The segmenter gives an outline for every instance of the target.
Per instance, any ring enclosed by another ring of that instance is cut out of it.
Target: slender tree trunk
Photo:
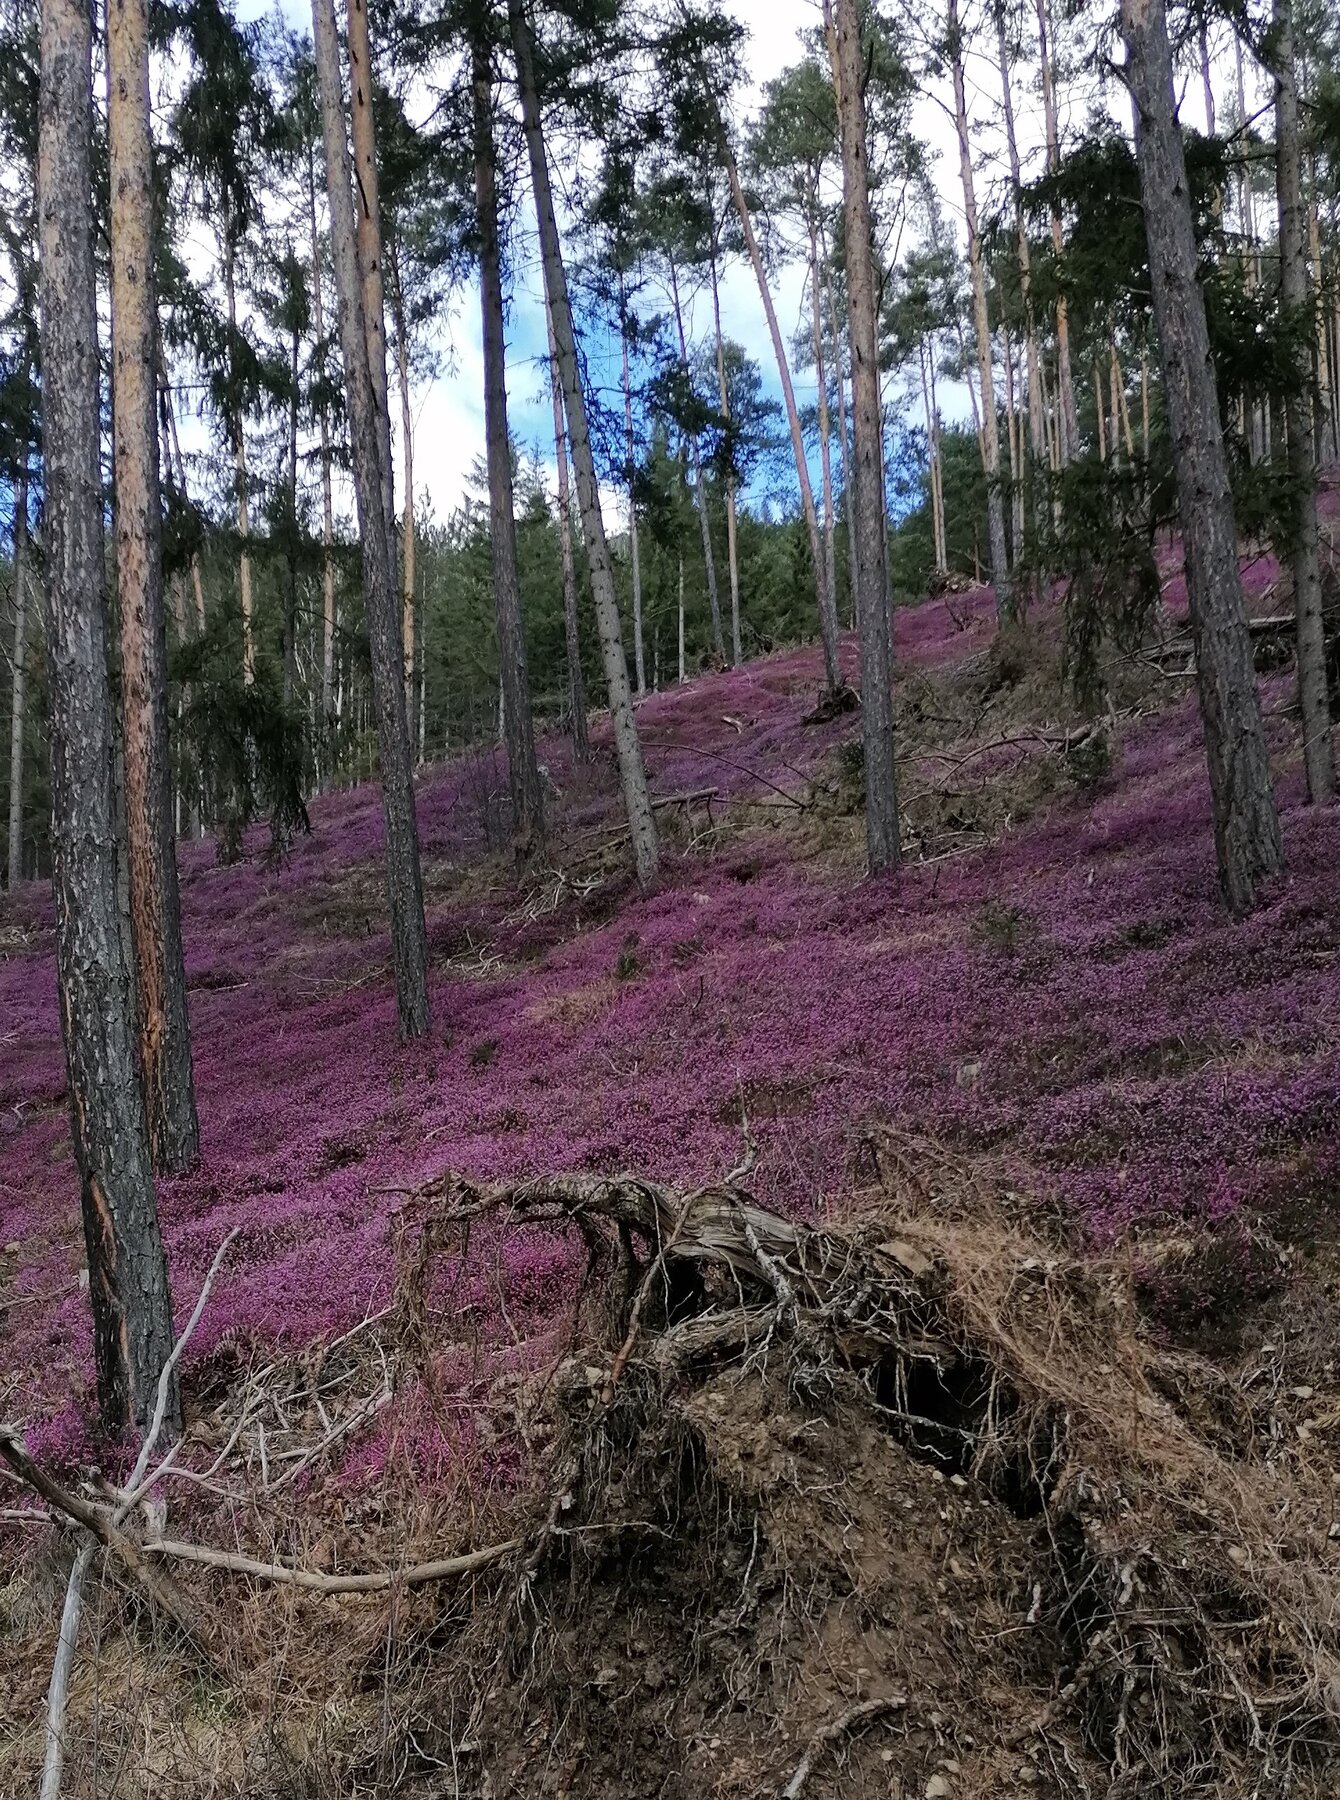
[[[634,662],[637,695],[641,697],[646,692],[641,563],[635,488],[635,447],[629,352],[627,308],[622,273],[620,279],[620,323],[622,358],[622,380],[625,426],[626,483],[628,495],[632,593]]]
[[[1316,455],[1318,465],[1325,468],[1334,460],[1335,452],[1332,413],[1332,369],[1329,328],[1324,301],[1324,274],[1319,219],[1316,199],[1317,187],[1316,158],[1313,154],[1311,173],[1311,194],[1307,207],[1309,252],[1313,293],[1316,297],[1317,387],[1317,421],[1320,427]]]
[[[178,896],[168,727],[166,634],[162,575],[160,475],[156,401],[157,338],[152,249],[152,161],[147,0],[112,0],[108,10],[108,142],[110,185],[112,384],[116,561],[119,606],[129,883],[141,1075],[153,1162],[159,1170],[178,1174],[196,1163],[199,1145]]]
[[[1058,437],[1061,466],[1065,466],[1078,452],[1079,436],[1077,411],[1071,368],[1067,300],[1062,291],[1056,301]],[[1060,167],[1059,128],[1055,92],[1055,78],[1049,43],[1047,0],[1035,0],[1038,25],[1039,49],[1047,148],[1047,171],[1053,176]],[[1050,222],[1054,252],[1059,259],[1065,249],[1059,208],[1052,206]]]
[[[836,388],[839,435],[840,468],[846,516],[849,560],[849,571],[854,571],[856,564],[856,531],[850,491],[851,467],[850,436],[844,387],[845,374],[841,352],[842,337],[834,294],[827,245],[823,242],[825,298],[837,361]],[[855,604],[854,573],[849,573],[849,595],[851,602],[853,624],[855,624]]]
[[[1336,796],[1336,774],[1328,691],[1316,491],[1317,480],[1310,333],[1299,336],[1296,353],[1297,388],[1286,396],[1288,463],[1297,509],[1291,556],[1295,598],[1298,670],[1308,796],[1314,804],[1331,804]],[[1306,249],[1305,208],[1302,190],[1298,92],[1295,53],[1293,0],[1273,0],[1273,32],[1270,47],[1274,71],[1276,127],[1276,178],[1279,221],[1280,299],[1287,316],[1299,325],[1313,313]]]
[[[347,0],[347,46],[350,69],[350,105],[354,171],[356,252],[361,283],[367,358],[376,406],[377,437],[387,540],[393,551],[396,526],[394,510],[382,240],[373,98],[373,72],[366,0]]]
[[[409,375],[409,354],[406,312],[398,265],[393,245],[390,259],[392,308],[396,339],[396,353],[402,444],[403,488],[402,517],[402,637],[407,711],[413,719],[414,677],[416,562],[415,520],[413,496],[413,422]]]
[[[590,755],[586,697],[581,661],[578,622],[578,601],[572,533],[569,469],[561,384],[551,316],[546,307],[558,494],[558,516],[563,582],[565,638],[572,717],[573,754],[576,761],[585,761]]]
[[[335,578],[333,551],[333,518],[332,465],[329,423],[324,399],[318,409],[322,492],[322,600],[321,713],[323,734],[328,738],[332,728],[334,691]],[[308,170],[314,331],[318,345],[325,347],[324,299],[316,198],[316,174],[313,157],[309,151]],[[326,753],[328,759],[333,755],[333,747],[328,746]]]
[[[818,208],[817,182],[811,170],[811,215],[809,221],[811,336],[816,375],[817,420],[820,444],[823,541],[824,558],[823,575],[830,604],[836,617],[835,516],[831,462],[831,425],[828,400],[826,361],[824,353],[821,308],[818,234],[814,216]]]
[[[738,667],[742,661],[741,609],[739,574],[737,504],[735,477],[733,471],[726,476],[725,488],[728,564],[731,602],[732,666]],[[711,250],[710,267],[713,309],[716,365],[721,413],[728,428],[732,422],[722,326],[717,264],[717,244],[714,236]]]
[[[683,685],[687,679],[686,668],[685,592],[684,562],[682,551],[678,557],[678,684]]]
[[[1171,431],[1221,882],[1232,912],[1243,915],[1259,902],[1262,883],[1282,867],[1281,841],[1240,584],[1235,528],[1203,294],[1197,275],[1197,254],[1182,140],[1175,112],[1173,69],[1163,0],[1121,0],[1121,29],[1127,51],[1126,76],[1134,104],[1136,146],[1152,288]]]
[[[517,68],[536,208],[547,297],[555,337],[581,515],[624,800],[638,879],[645,885],[656,877],[659,859],[657,836],[633,711],[612,570],[605,533],[578,363],[575,333],[556,220],[534,72],[533,37],[521,0],[508,0],[509,21]]]
[[[370,640],[385,826],[385,863],[400,1033],[403,1039],[422,1038],[429,1029],[426,936],[400,634],[380,456],[377,405],[369,367],[355,231],[349,155],[340,78],[333,0],[313,0],[313,25],[323,127],[331,235],[362,561],[364,600]]]
[[[7,880],[11,892],[22,878],[23,757],[26,700],[28,552],[28,486],[27,447],[16,496],[12,545],[15,613],[11,678],[11,735],[10,739]]]
[[[946,23],[948,52],[952,77],[973,302],[973,312],[981,390],[981,442],[987,486],[988,524],[997,618],[1003,621],[1011,614],[1012,604],[1000,468],[1000,448],[992,363],[991,337],[982,246],[977,211],[971,150],[968,128],[962,39],[957,0],[948,0]]]
[[[861,700],[868,868],[872,874],[899,863],[900,853],[884,526],[885,504],[882,470],[882,420],[865,112],[862,83],[864,65],[857,0],[836,0],[836,83],[842,149],[849,336],[853,389],[853,497],[856,511],[857,563],[855,578],[861,662]],[[826,23],[833,24],[826,5]]]
[[[230,406],[232,414],[230,424],[233,446],[236,514],[239,543],[239,583],[243,644],[243,680],[248,686],[253,682],[255,670],[253,581],[249,542],[249,480],[242,404],[237,385],[236,358],[237,318],[235,268],[236,252],[231,218],[225,213],[223,228],[223,269],[229,336]]]
[[[775,355],[790,434],[815,579],[827,683],[834,692],[842,685],[838,653],[838,626],[835,607],[825,582],[823,547],[799,416],[784,342],[769,287],[766,270],[737,165],[715,97],[711,97],[718,143],[745,244],[756,278]]]
[[[1150,455],[1151,421],[1149,375],[1149,360],[1147,348],[1142,345],[1141,354],[1141,415],[1142,437],[1142,459],[1147,467]]]
[[[1107,459],[1107,438],[1101,366],[1096,358],[1093,367],[1095,406],[1095,421],[1098,453],[1100,462],[1105,463]]]
[[[699,516],[709,603],[713,650],[718,662],[724,666],[725,653],[716,569],[711,536],[707,494],[696,436],[690,437],[689,448],[693,468],[697,510]],[[676,322],[682,369],[687,381],[690,373],[686,338],[675,263],[672,256],[669,263],[673,304]]]
[[[487,49],[478,38],[472,47],[476,210],[480,266],[485,413],[493,583],[513,817],[514,848],[518,861],[527,864],[542,852],[545,835],[543,801],[535,749],[527,657],[519,584],[505,365],[504,308],[492,109],[492,73]]]
[[[1243,230],[1246,246],[1245,257],[1244,284],[1248,293],[1253,295],[1261,282],[1254,209],[1254,198],[1248,169],[1245,165],[1241,170],[1239,191]],[[1263,460],[1265,452],[1262,429],[1262,410],[1255,402],[1249,405],[1244,401],[1249,459],[1254,466]],[[1247,119],[1244,71],[1241,38],[1236,29],[1233,33],[1237,95],[1240,119]]]
[[[173,1338],[171,1305],[133,1037],[133,1002],[120,939],[112,769],[112,711],[107,677],[96,289],[93,244],[91,11],[74,0],[43,0],[37,202],[40,239],[48,685],[50,716],[53,875],[59,993],[75,1156],[80,1175],[99,1405],[106,1432],[147,1427]],[[174,1382],[167,1414],[174,1426],[181,1416]]]
[[[289,379],[287,518],[286,574],[284,599],[282,692],[285,709],[293,706],[298,670],[298,455],[300,362],[301,338],[296,327],[291,333]]]
[[[995,6],[998,57],[1002,82],[1003,112],[1012,185],[1017,253],[1025,327],[1025,345],[1031,481],[1034,485],[1033,504],[1035,525],[1041,526],[1041,496],[1038,476],[1046,461],[1046,455],[1036,329],[1031,288],[1031,253],[1021,200],[1022,173],[1017,141],[1004,3]]]
[[[940,424],[938,406],[934,338],[927,343],[927,372],[929,380],[929,408],[933,489],[938,509],[938,535],[936,543],[936,566],[941,573],[948,571],[946,516],[943,483]]]

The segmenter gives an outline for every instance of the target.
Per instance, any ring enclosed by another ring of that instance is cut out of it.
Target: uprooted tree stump
[[[784,1567],[788,1533],[763,1482],[738,1481],[739,1394],[749,1382],[770,1398],[749,1415],[776,1465],[785,1460],[776,1431],[800,1440],[817,1420],[857,1459],[876,1435],[959,1487],[1030,1546],[1031,1576],[1014,1619],[993,1619],[1001,1637],[1042,1621],[1046,1654],[1011,1715],[996,1718],[996,1754],[1008,1762],[1051,1740],[1109,1775],[1113,1792],[1313,1792],[1340,1747],[1340,1668],[1335,1583],[1323,1560],[1300,1549],[1329,1516],[1329,1471],[1263,1455],[1246,1416],[1236,1445],[1210,1441],[1197,1423],[1199,1401],[1223,1382],[1212,1368],[1145,1342],[1119,1270],[1072,1257],[1019,1225],[951,1158],[929,1184],[892,1138],[880,1150],[884,1181],[850,1229],[791,1223],[729,1183],[684,1192],[637,1176],[558,1175],[497,1187],[449,1177],[426,1191],[425,1261],[477,1221],[580,1232],[596,1277],[619,1296],[599,1314],[604,1342],[577,1344],[551,1384],[564,1419],[550,1466],[550,1502],[522,1557],[520,1630],[510,1653],[524,1692],[574,1680],[572,1597],[578,1569],[627,1572],[661,1557],[670,1573],[702,1528],[692,1508],[731,1519],[729,1533],[694,1550],[694,1582],[712,1589],[714,1558],[735,1582],[752,1531],[744,1589],[767,1562],[767,1581],[804,1585],[806,1570]],[[831,1504],[858,1520],[858,1469],[833,1467]],[[853,1720],[904,1711],[900,1695],[849,1696]]]

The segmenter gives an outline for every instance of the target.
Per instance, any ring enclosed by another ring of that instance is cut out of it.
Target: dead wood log
[[[145,1543],[145,1552],[272,1582],[294,1586],[325,1595],[352,1595],[379,1592],[394,1588],[413,1588],[479,1571],[497,1563],[521,1546],[521,1539],[512,1539],[453,1557],[411,1565],[401,1569],[336,1575],[263,1561],[189,1542],[159,1539]]]

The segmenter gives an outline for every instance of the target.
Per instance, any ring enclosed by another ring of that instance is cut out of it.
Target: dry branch
[[[473,1573],[497,1563],[519,1547],[522,1540],[513,1539],[449,1558],[412,1565],[403,1569],[338,1575],[271,1563],[193,1543],[161,1539],[145,1543],[146,1552],[260,1579],[294,1586],[327,1595],[372,1593],[397,1588],[412,1588]]]

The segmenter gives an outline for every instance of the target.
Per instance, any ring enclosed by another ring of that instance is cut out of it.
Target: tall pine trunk
[[[1298,93],[1292,0],[1273,0],[1273,33],[1270,47],[1275,81],[1277,203],[1279,218],[1280,298],[1287,316],[1297,325],[1296,387],[1286,395],[1286,412],[1289,470],[1297,509],[1291,555],[1295,600],[1298,670],[1308,797],[1316,804],[1330,804],[1336,795],[1336,774],[1327,679],[1316,489],[1317,481],[1310,331],[1313,314],[1307,259],[1305,209],[1302,191]]]
[[[811,214],[809,222],[809,244],[811,303],[811,337],[816,376],[817,418],[820,446],[823,516],[824,578],[830,602],[836,616],[835,515],[831,461],[831,433],[820,297],[820,261],[817,224],[814,217],[818,210],[817,180],[811,170]]]
[[[1071,366],[1067,299],[1062,290],[1057,297],[1055,311],[1057,345],[1058,445],[1060,466],[1065,467],[1079,452],[1078,418]],[[1036,0],[1040,62],[1047,150],[1047,172],[1056,176],[1060,166],[1059,127],[1055,90],[1055,74],[1049,39],[1047,0]],[[1050,214],[1050,226],[1054,252],[1059,260],[1064,250],[1062,223],[1059,208],[1053,204]]]
[[[838,654],[838,626],[834,602],[825,582],[823,544],[789,363],[767,276],[767,272],[736,161],[716,99],[710,95],[718,144],[745,245],[756,279],[775,356],[790,435],[814,575],[827,684],[833,692],[842,686]]]
[[[413,424],[410,383],[407,319],[399,267],[393,241],[390,260],[392,312],[395,327],[397,371],[403,476],[402,531],[402,639],[407,710],[412,721],[414,708],[416,555],[414,499]]]
[[[536,758],[526,650],[519,584],[506,387],[504,317],[492,105],[492,73],[487,49],[477,39],[472,48],[475,194],[480,267],[486,446],[494,600],[513,819],[514,849],[519,862],[531,862],[542,850],[544,842],[543,800]]]
[[[387,539],[394,560],[395,527],[385,312],[383,257],[373,99],[373,78],[369,22],[365,0],[347,0],[347,46],[350,70],[350,103],[355,195],[355,245],[361,285],[364,329],[367,342],[367,361],[374,394],[380,474]]]
[[[635,449],[626,297],[621,272],[620,281],[620,321],[625,437],[626,482],[628,495],[631,566],[634,660],[636,687],[639,697],[646,692],[641,561],[635,487]],[[552,340],[552,318],[549,332]]]
[[[713,651],[720,664],[725,664],[725,653],[715,559],[712,543],[707,493],[696,434],[690,437],[689,448],[695,486],[696,506],[699,517],[709,604]],[[690,379],[690,369],[676,267],[672,256],[669,263],[673,302],[682,368],[686,382]]]
[[[565,644],[568,670],[574,759],[585,761],[590,754],[586,696],[581,662],[578,620],[578,602],[572,529],[570,480],[561,383],[551,317],[546,307],[546,318],[550,364],[550,380],[557,475],[558,517],[563,585]]]
[[[1121,0],[1121,31],[1127,49],[1126,76],[1134,104],[1136,148],[1153,296],[1169,417],[1212,799],[1219,873],[1226,900],[1234,914],[1245,914],[1259,902],[1262,884],[1282,867],[1281,840],[1241,591],[1236,536],[1203,293],[1197,275],[1197,257],[1183,144],[1176,116],[1172,64],[1164,0]]]
[[[742,627],[739,570],[737,500],[735,476],[732,469],[726,476],[725,487],[728,569],[731,608],[732,666],[738,667],[742,660]],[[714,327],[715,359],[722,419],[729,429],[731,422],[730,396],[726,367],[717,264],[717,245],[714,226],[714,238],[711,246],[710,269]]]
[[[1047,460],[1036,325],[1032,294],[1031,252],[1022,204],[1022,172],[1017,140],[1006,26],[1006,11],[1002,0],[998,0],[996,11],[997,46],[1002,85],[1003,111],[1012,188],[1017,256],[1024,318],[1029,446],[1029,479],[1034,527],[1041,537],[1043,493],[1042,473]]]
[[[226,207],[223,222],[223,269],[229,337],[228,361],[229,373],[229,428],[232,439],[236,516],[239,545],[238,556],[239,592],[241,610],[244,684],[251,685],[255,674],[253,577],[250,552],[249,481],[243,410],[238,384],[236,348],[238,330],[236,295],[236,247],[231,216]]]
[[[532,178],[547,298],[557,351],[609,704],[637,877],[644,885],[656,878],[660,849],[634,717],[612,569],[602,515],[577,355],[575,332],[555,213],[535,77],[533,35],[521,0],[509,0],[508,8]]]
[[[953,87],[955,117],[968,244],[975,335],[981,392],[980,439],[987,489],[988,529],[997,618],[1002,620],[1009,616],[1012,604],[1000,462],[999,426],[995,398],[992,349],[982,242],[978,219],[967,116],[962,37],[957,0],[947,0],[946,35]]]
[[[28,485],[27,446],[16,495],[12,543],[15,610],[11,675],[11,718],[7,852],[7,882],[11,892],[22,876],[22,830],[27,647],[28,557]]]
[[[134,951],[141,1078],[153,1161],[159,1170],[178,1174],[195,1164],[199,1146],[179,907],[168,727],[166,636],[161,545],[161,493],[156,401],[157,340],[152,239],[152,171],[147,0],[111,0],[108,11],[108,143],[111,198],[110,229],[114,511],[119,609],[130,911]]]
[[[871,874],[897,864],[901,855],[895,766],[882,449],[882,420],[865,112],[862,85],[864,66],[857,0],[836,0],[836,81],[842,151],[849,332],[853,393],[853,499],[856,517],[857,565],[854,578],[860,643],[862,734],[866,796],[867,857]]]
[[[172,1312],[133,1037],[133,1001],[120,937],[112,767],[112,711],[107,674],[96,285],[93,245],[91,11],[76,0],[42,0],[37,204],[40,238],[45,527],[53,878],[59,994],[75,1156],[80,1175],[99,1408],[108,1434],[147,1426],[173,1339]],[[178,1424],[181,1408],[174,1381],[169,1399],[169,1423]]]
[[[423,1037],[429,1029],[426,936],[400,634],[381,470],[377,407],[369,365],[355,233],[350,161],[340,77],[333,0],[313,0],[313,25],[323,129],[333,257],[362,562],[364,601],[370,643],[385,828],[385,864],[400,1034],[405,1040]]]

